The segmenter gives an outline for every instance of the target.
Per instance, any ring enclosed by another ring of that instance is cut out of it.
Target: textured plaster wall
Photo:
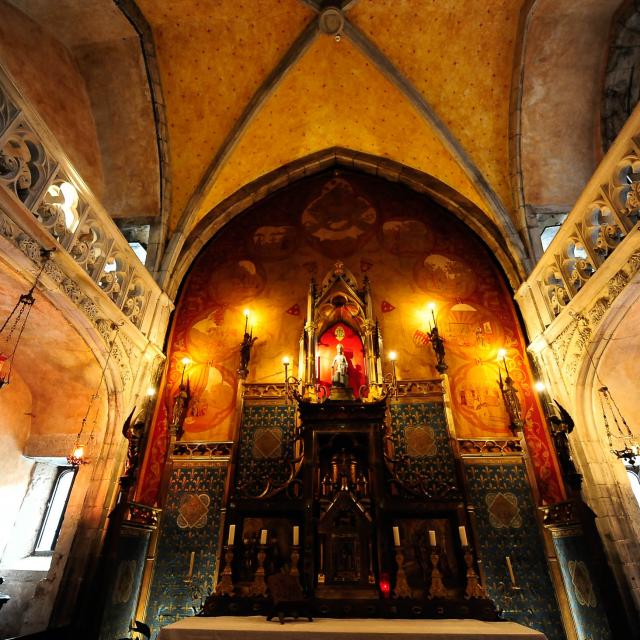
[[[15,375],[10,385],[2,389],[0,403],[0,503],[2,507],[2,524],[0,528],[0,564],[16,518],[30,479],[33,462],[24,458],[22,454],[30,434],[31,424],[32,397],[30,390],[19,375]]]
[[[312,11],[298,0],[282,0],[265,10],[265,4],[251,0],[221,0],[215,3],[161,2],[154,0],[140,0],[138,4],[153,28],[165,96],[171,146],[171,166],[173,182],[172,219],[175,223],[209,164],[248,101],[313,15]]]
[[[318,38],[266,102],[249,126],[224,166],[201,208],[201,216],[243,185],[293,160],[333,146],[345,146],[354,150],[392,159],[436,177],[464,195],[486,212],[490,210],[469,179],[434,131],[394,85],[346,38],[337,43],[333,38],[323,36]]]
[[[91,110],[91,105],[84,81],[68,50],[46,31],[20,11],[0,0],[0,64],[6,67],[17,83],[19,88],[30,101],[61,144],[76,168],[99,198],[103,194],[103,176],[96,127]]]
[[[86,82],[98,131],[100,149],[102,156],[105,187],[101,203],[113,217],[146,217],[157,216],[160,210],[160,178],[155,125],[148,82],[141,55],[139,38],[134,36],[105,41],[74,48],[75,58]]]
[[[601,154],[597,125],[601,98],[602,81],[611,17],[620,0],[587,0],[577,3],[570,0],[539,0],[534,6],[526,41],[522,109],[522,170],[527,204],[542,206],[572,206],[596,167]]]

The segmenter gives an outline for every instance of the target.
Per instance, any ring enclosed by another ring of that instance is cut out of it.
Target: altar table
[[[546,640],[546,635],[512,622],[487,622],[464,619],[433,620],[429,619],[412,620],[404,619],[344,619],[316,618],[313,623],[305,620],[287,621],[283,626],[276,620],[269,622],[262,616],[238,617],[223,616],[219,617],[190,617],[164,627],[160,632],[157,640],[329,640],[342,637],[346,640],[501,640]]]

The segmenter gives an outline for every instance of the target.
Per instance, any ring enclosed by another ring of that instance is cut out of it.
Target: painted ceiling
[[[496,207],[513,212],[509,179],[509,103],[514,52],[522,0],[468,1],[463,6],[452,0],[361,0],[344,4],[347,25],[339,42],[319,31],[316,21],[319,7],[313,0],[253,0],[220,0],[216,2],[138,0],[139,6],[152,27],[168,120],[172,192],[171,228],[190,228],[216,205],[249,182],[282,165],[299,159],[310,153],[336,145],[389,158],[429,174],[459,191],[495,219]],[[416,99],[426,104],[437,120],[427,117],[416,106]]]

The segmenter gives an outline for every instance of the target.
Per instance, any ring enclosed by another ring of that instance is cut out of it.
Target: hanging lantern
[[[610,392],[606,386],[602,386],[598,391],[605,429],[607,435],[610,451],[618,458],[624,461],[628,466],[638,469],[637,459],[640,455],[640,444],[632,432],[625,419],[621,413]],[[611,431],[613,426],[614,432]]]
[[[34,282],[29,291],[21,295],[15,306],[0,328],[0,389],[10,383],[12,369],[15,356],[32,308],[35,302],[33,294],[53,250],[47,250],[41,249],[41,255],[43,260]]]

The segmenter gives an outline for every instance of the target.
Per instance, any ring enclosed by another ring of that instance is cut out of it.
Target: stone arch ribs
[[[343,32],[378,69],[391,82],[403,93],[409,102],[436,134],[444,146],[450,152],[484,200],[498,222],[495,232],[506,240],[508,251],[519,265],[514,271],[520,274],[531,269],[530,258],[505,207],[500,198],[454,136],[448,129],[422,95],[365,34],[358,29],[345,17]],[[165,253],[157,279],[162,286],[166,287],[193,226],[195,217],[224,164],[254,117],[285,76],[295,65],[311,45],[320,32],[318,16],[309,23],[255,93],[214,157],[197,188],[188,201]],[[315,2],[309,4],[308,0],[303,1],[316,11],[320,11],[320,6]]]
[[[495,223],[476,205],[440,180],[392,160],[339,147],[333,147],[310,155],[279,168],[246,185],[214,208],[199,221],[180,245],[179,253],[174,256],[171,272],[167,274],[163,287],[170,297],[174,298],[193,261],[208,241],[228,222],[254,204],[262,200],[275,191],[299,180],[334,167],[341,167],[375,175],[390,181],[400,183],[419,193],[426,194],[458,218],[477,234],[495,255],[514,291],[525,277],[524,265],[508,240]]]

